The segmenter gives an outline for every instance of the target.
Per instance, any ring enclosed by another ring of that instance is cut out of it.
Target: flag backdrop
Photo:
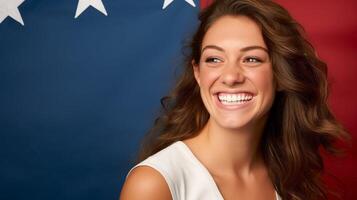
[[[86,199],[117,199],[126,174],[130,167],[140,140],[153,121],[159,109],[159,100],[173,84],[174,74],[178,72],[181,64],[182,48],[197,24],[196,16],[200,8],[208,5],[211,0],[147,0],[138,2],[130,0],[83,0],[61,1],[29,0],[0,0],[0,199],[8,200],[27,199],[41,200]],[[331,104],[334,112],[354,136],[357,130],[354,121],[357,117],[356,107],[357,97],[354,91],[356,65],[353,59],[356,55],[357,30],[356,3],[352,0],[347,0],[342,4],[336,0],[297,1],[279,0],[305,27],[320,56],[328,62],[332,85]],[[351,147],[343,159],[326,159],[327,168],[340,179],[338,185],[342,187],[343,199],[357,199],[357,193],[353,190],[357,182],[357,177],[354,168],[356,164],[356,147]]]

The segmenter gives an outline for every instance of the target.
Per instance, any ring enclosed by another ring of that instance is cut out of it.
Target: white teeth
[[[236,103],[241,104],[251,100],[254,97],[250,94],[246,93],[240,93],[238,94],[219,94],[218,97],[221,103],[222,102],[224,104],[229,104]]]

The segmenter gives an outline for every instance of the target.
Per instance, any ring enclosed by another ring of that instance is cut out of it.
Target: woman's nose
[[[233,86],[237,84],[243,83],[245,79],[245,77],[242,69],[240,65],[238,64],[231,65],[227,65],[223,71],[222,76],[221,74],[222,82],[222,83],[228,86]]]

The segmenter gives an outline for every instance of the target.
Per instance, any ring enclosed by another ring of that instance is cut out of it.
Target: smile
[[[248,102],[253,99],[253,94],[244,92],[245,93],[234,93],[236,94],[228,93],[219,93],[218,96],[218,100],[224,105],[237,105],[244,104]]]

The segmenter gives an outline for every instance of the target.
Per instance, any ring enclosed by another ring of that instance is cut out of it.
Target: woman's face
[[[257,125],[257,123],[264,122],[265,118],[273,102],[275,93],[275,86],[273,78],[273,72],[266,44],[265,44],[260,27],[254,21],[247,17],[243,16],[224,16],[215,21],[208,30],[203,39],[201,53],[201,58],[198,65],[194,64],[194,69],[195,77],[200,87],[201,96],[204,104],[210,115],[209,123],[214,123],[222,128],[235,129],[243,128],[249,125]]]

